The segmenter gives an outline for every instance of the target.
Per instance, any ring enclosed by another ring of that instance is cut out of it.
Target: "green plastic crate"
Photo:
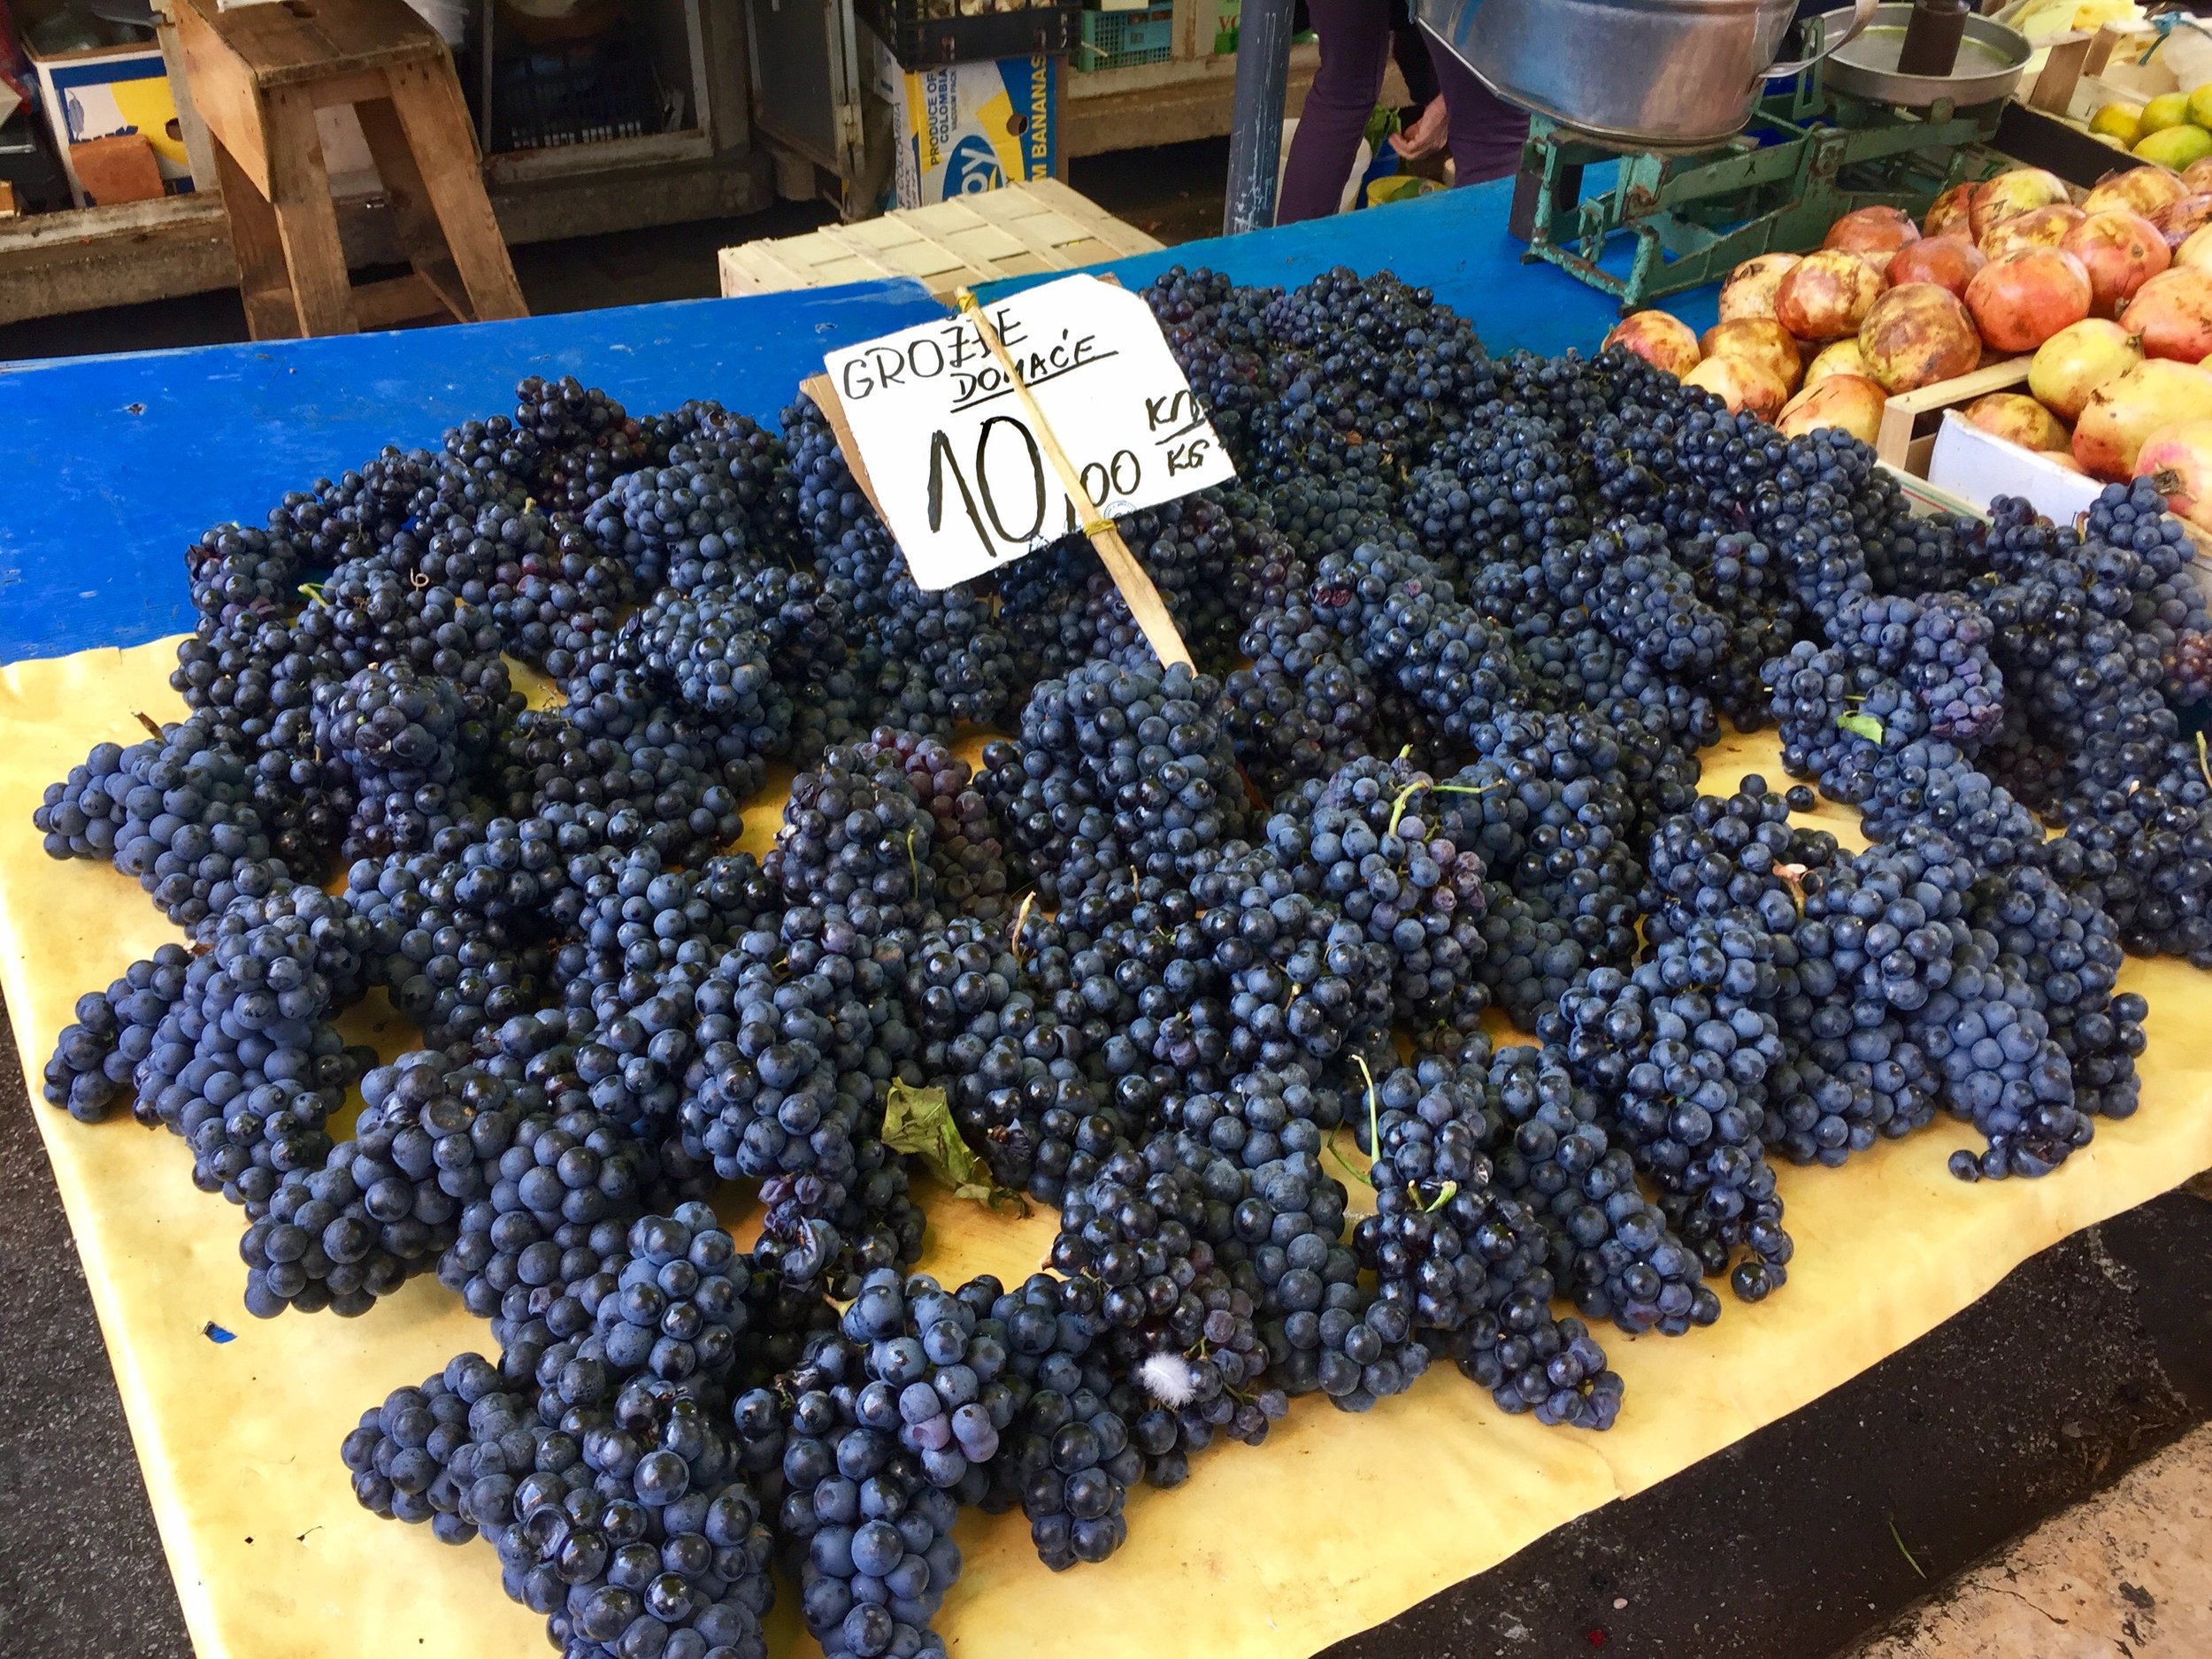
[[[1082,38],[1071,60],[1076,70],[1092,72],[1166,61],[1172,56],[1173,5],[1162,4],[1138,11],[1084,11],[1082,14]]]

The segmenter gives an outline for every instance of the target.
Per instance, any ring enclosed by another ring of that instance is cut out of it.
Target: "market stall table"
[[[1628,1388],[1620,1424],[1607,1435],[1541,1428],[1440,1366],[1409,1395],[1355,1417],[1304,1400],[1260,1448],[1225,1446],[1199,1459],[1184,1490],[1132,1494],[1129,1544],[1109,1563],[1055,1576],[1037,1563],[1021,1516],[963,1517],[967,1568],[937,1624],[956,1652],[1087,1654],[1206,1652],[1291,1659],[1388,1617],[1588,1509],[1648,1486],[1832,1388],[1972,1302],[2021,1261],[2068,1233],[2139,1203],[2212,1164],[2212,1034],[2203,978],[2176,962],[2131,963],[2122,980],[2150,1000],[2143,1107],[2048,1179],[1961,1187],[1944,1164],[1971,1136],[1949,1121],[1832,1171],[1780,1171],[1797,1253],[1787,1286],[1756,1309],[1731,1302],[1717,1327],[1678,1340],[1600,1333]],[[0,979],[33,1080],[76,996],[174,935],[130,879],[102,865],[49,862],[27,821],[39,791],[102,738],[130,738],[134,711],[173,717],[168,634],[186,620],[178,551],[208,521],[260,515],[284,489],[503,404],[520,374],[570,372],[641,409],[704,396],[771,416],[823,350],[930,314],[918,288],[882,286],[370,337],[21,367],[0,374],[0,405],[36,488],[0,530],[0,658],[43,657],[0,669]],[[534,1652],[541,1622],[503,1597],[488,1548],[453,1548],[357,1508],[335,1448],[361,1409],[489,1337],[433,1279],[419,1279],[357,1321],[294,1313],[264,1324],[243,1311],[236,1210],[191,1188],[182,1149],[121,1121],[91,1128],[37,1110],[99,1314],[190,1631],[204,1659]],[[1467,311],[1495,346],[1591,344],[1609,313],[1600,297],[1550,271],[1521,272],[1475,190],[1374,214],[1150,257],[1220,265],[1244,280],[1293,280],[1336,263],[1397,271]],[[982,1270],[1016,1279],[1041,1263],[1052,1236],[1048,1212],[1014,1221],[931,1192],[924,1270],[951,1282]],[[1755,768],[1779,778],[1772,737],[1731,738],[1704,757],[1709,787]],[[347,1026],[393,1055],[412,1034],[373,1000]],[[776,821],[774,792],[749,809],[746,846],[764,848]],[[1855,841],[1848,815],[1824,808],[1819,818]],[[796,1637],[788,1610],[778,1614],[778,1651]]]

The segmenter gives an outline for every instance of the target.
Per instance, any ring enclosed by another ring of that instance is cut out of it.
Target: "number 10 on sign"
[[[1079,475],[1088,501],[1071,502],[1016,390],[970,317],[951,317],[827,355],[826,369],[877,498],[920,587],[935,590],[978,576],[1079,529],[1087,522],[1158,504],[1234,476],[1234,469],[1141,297],[1091,277],[1075,276],[1027,290],[984,309],[1051,434]]]

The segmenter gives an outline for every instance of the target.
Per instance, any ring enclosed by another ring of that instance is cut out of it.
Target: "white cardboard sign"
[[[968,314],[947,319],[827,354],[826,366],[878,501],[919,586],[932,591],[980,575],[1079,529],[1087,521],[1158,504],[1234,476],[1234,469],[1141,296],[1089,276],[1077,275],[1023,291],[984,310],[1091,500],[1071,503],[1011,383]]]

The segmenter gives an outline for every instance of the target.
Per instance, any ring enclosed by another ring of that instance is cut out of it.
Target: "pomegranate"
[[[2185,182],[2185,177],[2156,165],[2145,164],[2107,173],[2080,204],[2085,212],[2092,215],[2108,211],[2126,211],[2147,216],[2193,189],[2208,188]]]
[[[1992,258],[2033,247],[2058,247],[2067,234],[2086,217],[2081,210],[2068,204],[2035,209],[1993,224],[1977,241],[1982,253]]]
[[[2080,261],[2091,279],[2093,315],[2110,318],[2146,281],[2167,269],[2174,256],[2155,227],[2134,211],[2115,211],[2090,215],[2069,230],[2060,247]]]
[[[2193,232],[2212,220],[2212,189],[2180,197],[2148,216],[2160,231],[2170,248],[2177,248]]]
[[[2093,476],[2117,482],[2131,477],[2140,449],[2152,434],[2177,422],[2212,419],[2212,373],[2191,364],[2151,358],[2101,384],[2091,395],[2077,423],[2072,447],[2073,457]]]
[[[2123,325],[2140,340],[2146,356],[2196,364],[2212,353],[2212,273],[2190,266],[2169,270],[2144,283],[2118,315]]]
[[[1839,427],[1870,446],[1877,438],[1886,398],[1881,388],[1870,379],[1854,374],[1831,374],[1810,385],[1786,404],[1775,421],[1778,431],[1793,437],[1820,427]]]
[[[1992,261],[1970,280],[1963,299],[1985,342],[1994,350],[2011,353],[2031,352],[2060,330],[2088,316],[2093,295],[2086,272],[2074,257],[2056,250],[2039,249],[2011,254]]]
[[[1934,282],[1962,296],[1970,278],[1987,263],[1987,256],[1962,235],[1931,236],[1898,251],[1886,270],[1886,279],[1893,288],[1913,282]]]
[[[1855,334],[1883,289],[1883,278],[1871,264],[1854,253],[1825,249],[1807,257],[1784,275],[1776,293],[1776,320],[1801,340],[1826,341]]]
[[[2019,168],[2000,174],[1975,187],[1969,203],[1970,225],[1978,242],[1992,225],[2041,207],[2069,203],[2070,196],[2065,183],[2054,173],[2038,168]]]
[[[2171,511],[2201,529],[2212,530],[2212,419],[2185,420],[2157,429],[2144,441],[2138,452],[2133,476],[2151,479]]]
[[[1893,251],[1920,239],[1922,233],[1910,216],[1894,207],[1877,205],[1862,208],[1845,214],[1832,225],[1823,243],[1823,248],[1855,252]]]
[[[1970,240],[1972,235],[1970,211],[1970,199],[1976,186],[1971,182],[1961,182],[1947,188],[1935,198],[1921,223],[1924,237],[1955,235]]]
[[[1870,379],[1857,338],[1853,336],[1832,343],[1821,349],[1806,368],[1803,384],[1809,388],[1822,379],[1835,375],[1853,375]]]
[[[1776,290],[1786,273],[1799,264],[1801,257],[1794,253],[1763,253],[1737,265],[1724,282],[1718,299],[1718,319],[1723,321],[1757,317],[1774,318]]]
[[[1888,395],[1909,391],[1970,372],[1978,363],[1982,343],[1964,303],[1947,288],[1934,283],[1920,282],[1888,288],[1869,311],[1856,337],[1870,376]]]
[[[1703,389],[1719,396],[1732,412],[1748,412],[1770,421],[1788,398],[1787,388],[1777,375],[1761,365],[1740,357],[1716,357],[1704,359],[1682,378],[1683,386]]]
[[[2173,265],[2200,269],[2212,269],[2212,226],[2194,231],[2172,252]]]
[[[2182,171],[2180,176],[2185,192],[2212,191],[2212,156],[2191,164]]]
[[[1620,346],[1660,369],[1679,378],[1686,374],[1701,358],[1696,334],[1687,325],[1663,311],[1647,310],[1636,312],[1617,323],[1603,342],[1607,348]]]
[[[2065,449],[2069,436],[2063,426],[2033,398],[2018,393],[1995,393],[1979,398],[1961,411],[1965,419],[1985,432],[2034,450],[2058,450]]]
[[[2030,366],[2028,386],[2034,397],[2064,421],[2075,421],[2096,388],[2143,361],[2141,344],[2119,323],[2094,319],[2083,320],[2058,332],[2037,349]]]
[[[1733,357],[1755,362],[1770,370],[1788,388],[1796,388],[1802,375],[1802,359],[1796,341],[1777,322],[1770,319],[1744,318],[1717,324],[1704,334],[1699,342],[1701,357]]]

